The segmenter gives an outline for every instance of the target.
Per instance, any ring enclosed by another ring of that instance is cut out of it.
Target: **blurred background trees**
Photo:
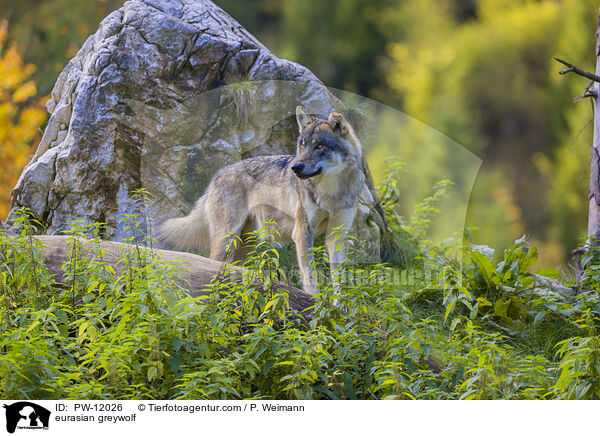
[[[36,96],[37,90],[34,82],[31,78],[35,71],[34,65],[24,63],[18,46],[7,42],[7,24],[5,20],[0,25],[0,217],[5,218],[8,213],[8,207],[10,203],[10,191],[17,181],[21,170],[28,161],[34,145],[37,141],[41,133],[38,128],[46,118],[46,112],[44,106],[44,99]]]
[[[597,26],[598,4],[593,0],[331,0],[215,0],[220,5],[276,54],[306,65],[329,86],[353,92],[383,102],[421,120],[479,155],[484,160],[470,202],[467,225],[477,228],[475,240],[501,249],[525,232],[530,235],[532,242],[540,246],[541,262],[550,267],[566,262],[569,251],[578,245],[586,233],[588,166],[592,113],[588,102],[573,103],[573,98],[581,94],[587,83],[582,80],[560,78],[552,56],[561,56],[587,70],[594,70],[594,34]],[[37,84],[36,97],[29,95],[20,103],[20,109],[49,93],[59,72],[106,15],[123,4],[117,0],[0,0],[0,13],[10,22],[3,54],[13,42],[24,49],[22,66],[28,74],[20,82]],[[29,123],[4,113],[0,112],[0,126],[19,124],[26,126],[12,134],[21,149],[31,153],[43,121],[31,115]],[[15,183],[4,176],[4,171],[19,172],[25,161],[16,159],[3,165],[0,217],[5,217],[7,193]],[[11,143],[0,131],[3,164]],[[380,158],[371,164],[375,176],[384,169]],[[2,99],[17,92],[3,88]],[[395,153],[402,158],[402,148]]]

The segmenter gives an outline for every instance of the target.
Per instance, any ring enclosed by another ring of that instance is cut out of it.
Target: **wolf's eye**
[[[316,147],[316,149],[321,149],[326,145],[322,144],[317,144]]]

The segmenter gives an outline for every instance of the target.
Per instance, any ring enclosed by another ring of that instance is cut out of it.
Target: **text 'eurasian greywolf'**
[[[263,226],[266,221],[276,221],[279,242],[295,242],[302,283],[305,291],[313,294],[317,292],[312,250],[314,237],[325,232],[334,285],[338,286],[339,266],[345,261],[347,233],[353,222],[358,205],[359,194],[372,202],[372,197],[365,184],[361,145],[351,126],[343,115],[332,112],[327,119],[316,118],[299,106],[296,110],[299,133],[296,155],[265,156],[250,158],[224,167],[215,173],[205,193],[197,202],[188,216],[167,220],[160,228],[160,240],[178,249],[193,250],[210,245],[210,257],[221,261],[225,257],[229,236],[236,234],[242,236]],[[237,253],[236,258],[242,258],[244,253]]]

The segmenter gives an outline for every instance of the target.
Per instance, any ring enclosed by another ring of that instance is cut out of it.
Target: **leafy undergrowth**
[[[600,306],[597,292],[600,256],[592,249],[583,261],[587,266],[578,293],[550,278],[528,272],[535,259],[535,250],[522,239],[505,252],[503,261],[495,265],[489,248],[469,245],[462,252],[462,264],[438,247],[430,247],[430,259],[440,266],[436,283],[408,292],[379,276],[387,267],[373,268],[364,283],[351,287],[338,296],[328,286],[318,295],[311,316],[291,310],[285,294],[275,294],[250,285],[260,279],[267,285],[279,268],[278,253],[262,238],[247,262],[254,272],[236,285],[225,278],[213,284],[210,295],[192,299],[176,282],[177,265],[165,263],[155,250],[134,244],[124,246],[119,273],[103,260],[98,225],[76,225],[70,230],[69,257],[63,266],[64,284],[56,286],[42,261],[43,247],[30,233],[29,225],[23,216],[19,236],[1,235],[2,258],[0,281],[0,395],[5,398],[55,399],[222,399],[254,398],[271,399],[495,399],[599,398],[600,394],[600,346],[597,329]]]
[[[249,238],[255,246],[245,264],[249,272],[236,282],[223,273],[207,295],[193,298],[178,283],[178,264],[165,262],[156,250],[139,244],[140,224],[136,216],[127,216],[125,226],[131,237],[116,268],[106,261],[99,237],[103,232],[100,224],[73,223],[70,230],[68,258],[62,266],[64,283],[56,284],[42,260],[44,247],[32,235],[34,228],[25,210],[13,225],[21,231],[14,237],[0,231],[0,395],[5,398],[52,399],[578,399],[600,398],[600,250],[591,246],[581,260],[583,270],[576,286],[559,280],[559,272],[547,270],[532,272],[538,253],[523,237],[505,251],[501,262],[494,262],[494,250],[467,242],[435,244],[424,239],[438,198],[443,196],[447,181],[434,186],[434,194],[415,207],[415,215],[406,222],[395,213],[396,186],[390,176],[380,196],[393,234],[412,234],[420,240],[419,262],[412,280],[393,280],[411,275],[383,264],[352,272],[355,279],[339,295],[325,283],[309,312],[299,313],[290,308],[287,295],[269,291],[272,280],[282,277],[282,258],[269,237],[270,229],[262,229]],[[144,245],[153,246],[150,236]],[[400,168],[392,165],[390,174]]]

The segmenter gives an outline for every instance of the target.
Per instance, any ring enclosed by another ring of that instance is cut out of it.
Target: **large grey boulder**
[[[295,63],[277,58],[233,19],[209,0],[131,0],[107,17],[60,74],[47,106],[51,116],[35,156],[25,169],[12,193],[11,218],[18,207],[26,207],[45,225],[47,234],[56,234],[69,227],[71,220],[107,223],[105,238],[120,241],[127,238],[125,218],[137,213],[143,233],[150,229],[144,218],[151,218],[155,226],[167,218],[187,213],[219,167],[251,156],[265,154],[289,154],[294,153],[297,127],[293,112],[299,103],[314,113],[327,114],[340,103],[309,70]],[[143,187],[153,195],[143,207],[132,199],[135,190]]]

